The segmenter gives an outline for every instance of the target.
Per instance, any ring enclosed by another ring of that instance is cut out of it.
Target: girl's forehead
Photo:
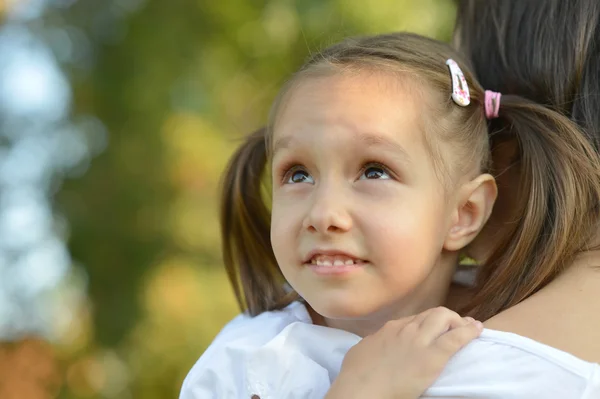
[[[412,84],[403,82],[399,77],[391,74],[367,72],[363,73],[342,73],[330,76],[320,76],[301,79],[293,85],[283,98],[278,106],[273,126],[275,138],[289,134],[301,127],[320,125],[346,125],[368,130],[397,130],[399,126],[414,127],[421,126],[420,121],[426,110],[423,98],[423,90],[415,89]]]
[[[428,157],[425,141],[424,124],[421,119],[424,114],[423,104],[415,99],[414,91],[409,90],[404,86],[394,87],[392,79],[370,74],[364,76],[352,75],[308,79],[294,87],[281,107],[279,116],[273,130],[273,135],[270,148],[273,158],[279,153],[292,154],[296,151],[313,151],[317,147],[326,148],[332,156],[338,156],[340,152],[347,152],[347,155],[378,151],[401,158],[403,164],[409,164],[416,160]]]

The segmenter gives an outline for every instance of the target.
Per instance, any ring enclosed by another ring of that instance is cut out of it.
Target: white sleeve
[[[274,338],[247,357],[245,369],[247,395],[239,397],[249,398],[256,395],[262,399],[320,399],[325,396],[331,384],[330,375],[327,365],[319,360],[321,354],[330,357],[322,351],[318,355],[311,352],[319,350],[318,346],[311,345],[312,340],[321,330],[313,330],[312,326],[301,323],[292,323]]]
[[[305,335],[305,330],[312,331],[311,327],[298,322],[292,323],[278,332],[268,323],[258,330],[253,319],[242,323],[238,322],[236,328],[227,327],[213,342],[194,366],[184,381],[179,399],[248,399],[255,395],[262,399],[319,399],[324,397],[330,386],[330,371],[319,363],[319,356],[309,352],[319,349],[310,347],[307,354],[306,349],[307,340],[314,337]]]
[[[194,373],[190,373],[181,390],[180,399],[249,399],[256,395],[261,399],[322,399],[329,389],[330,383],[328,371],[310,359],[295,351],[283,351],[275,350],[279,345],[267,345],[262,348],[243,354],[236,349],[226,350],[234,347],[222,347],[226,349],[213,361],[195,366]]]
[[[255,395],[263,399],[288,398],[322,398],[328,390],[330,383],[329,370],[322,366],[303,351],[307,337],[304,333],[304,328],[289,328],[295,325],[306,326],[310,332],[314,326],[302,321],[304,317],[297,316],[307,311],[297,306],[280,311],[266,312],[255,317],[243,315],[239,316],[228,324],[215,339],[192,368],[183,383],[179,399],[248,399]],[[290,336],[289,331],[300,331]]]
[[[595,366],[590,378],[589,383],[585,392],[582,399],[595,399],[600,398],[600,364],[596,368]]]
[[[244,355],[244,346],[248,349],[256,334],[253,334],[253,319],[244,315],[240,315],[227,324],[205,351],[192,368],[184,380],[180,394],[180,399],[202,399],[241,398],[243,394],[243,386],[239,383],[244,380],[242,364]],[[241,347],[236,350],[236,345]],[[247,335],[243,334],[246,330]]]
[[[251,398],[248,396],[244,396],[242,391],[239,385],[235,384],[235,378],[232,378],[233,375],[223,374],[231,370],[217,370],[213,368],[207,368],[199,372],[194,379],[190,380],[186,379],[180,393],[180,399],[210,399],[233,398]]]
[[[440,398],[491,398],[514,399],[532,398],[537,399],[600,399],[600,366],[581,360],[570,354],[518,335],[506,332],[484,329],[480,337],[472,341],[452,357],[439,377],[420,398],[427,399]]]

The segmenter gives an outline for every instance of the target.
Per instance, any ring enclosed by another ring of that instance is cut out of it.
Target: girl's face
[[[445,193],[427,148],[423,128],[423,116],[427,111],[420,94],[407,83],[383,74],[358,74],[304,79],[291,93],[281,108],[274,128],[273,147],[273,199],[271,238],[275,256],[287,281],[318,313],[329,319],[352,319],[389,318],[415,313],[443,302],[452,272],[452,268],[439,266],[438,260],[443,252],[446,238],[456,220],[456,201],[452,193]]]

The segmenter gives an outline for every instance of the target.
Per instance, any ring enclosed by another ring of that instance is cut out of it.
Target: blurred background
[[[239,312],[221,266],[217,212],[217,193],[220,174],[239,137],[265,122],[269,105],[281,84],[309,54],[347,35],[407,30],[448,41],[456,13],[452,0],[108,0],[0,0],[0,399],[93,398],[176,398],[186,373],[223,325]]]

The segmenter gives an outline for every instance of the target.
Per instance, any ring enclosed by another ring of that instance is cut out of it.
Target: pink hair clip
[[[457,105],[465,107],[470,104],[470,95],[468,85],[466,80],[462,71],[456,62],[449,58],[446,62],[449,68],[452,81],[452,98]]]
[[[500,102],[501,98],[501,93],[488,90],[486,90],[485,93],[484,105],[485,113],[487,119],[493,119],[498,117],[499,115]]]

